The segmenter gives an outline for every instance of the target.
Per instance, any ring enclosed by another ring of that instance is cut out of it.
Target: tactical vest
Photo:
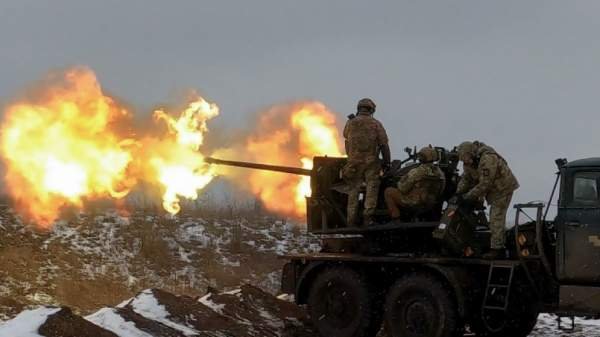
[[[355,118],[349,121],[347,140],[349,146],[348,157],[350,161],[371,161],[377,159],[378,155],[377,131],[377,121],[369,115],[362,114],[358,114]]]

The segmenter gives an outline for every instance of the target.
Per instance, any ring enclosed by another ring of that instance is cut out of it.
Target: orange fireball
[[[219,150],[214,156],[224,158],[245,160],[263,163],[291,166],[299,166],[312,170],[312,157],[322,155],[341,156],[340,138],[335,116],[326,106],[319,102],[310,101],[275,106],[261,113],[255,130],[246,140],[244,146]],[[239,186],[247,188],[262,201],[267,210],[280,214],[298,219],[303,219],[306,213],[306,206],[305,197],[310,195],[310,178],[282,173],[265,171],[235,170],[228,169],[221,171],[225,176],[235,180]]]
[[[115,131],[129,120],[129,112],[110,97],[104,94],[93,72],[86,68],[75,68],[60,76],[56,76],[42,88],[38,89],[34,99],[19,101],[10,105],[6,108],[2,125],[1,146],[2,155],[6,168],[6,186],[10,195],[17,203],[18,210],[28,219],[46,229],[57,218],[62,207],[66,205],[81,206],[84,199],[107,196],[121,199],[136,182],[126,174],[132,158],[130,148],[135,142],[120,135]]]

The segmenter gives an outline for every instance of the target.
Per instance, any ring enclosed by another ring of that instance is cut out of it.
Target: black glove
[[[460,194],[456,195],[456,201],[457,205],[463,207],[472,209],[476,209],[481,206],[477,206],[481,203],[475,198],[469,197],[469,195],[467,194]]]

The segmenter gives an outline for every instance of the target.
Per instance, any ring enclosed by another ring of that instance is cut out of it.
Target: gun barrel
[[[294,167],[271,165],[237,161],[225,160],[209,157],[207,157],[203,160],[207,163],[211,164],[231,166],[270,171],[279,172],[297,175],[311,176],[312,171],[308,169],[298,168]]]

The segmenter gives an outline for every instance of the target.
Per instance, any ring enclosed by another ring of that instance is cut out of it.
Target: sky
[[[428,0],[362,1],[345,0],[327,1],[150,1],[3,0],[0,4],[0,102],[5,103],[50,70],[76,65],[87,65],[96,72],[105,90],[143,111],[193,87],[222,108],[217,127],[242,127],[256,112],[271,105],[301,99],[320,100],[338,114],[341,125],[361,97],[371,97],[377,104],[376,116],[387,128],[393,156],[402,159],[404,146],[431,144],[450,147],[475,138],[492,146],[506,158],[522,185],[512,201],[547,200],[554,180],[554,159],[561,157],[572,159],[598,156],[600,107],[600,1],[505,0],[501,1]]]

